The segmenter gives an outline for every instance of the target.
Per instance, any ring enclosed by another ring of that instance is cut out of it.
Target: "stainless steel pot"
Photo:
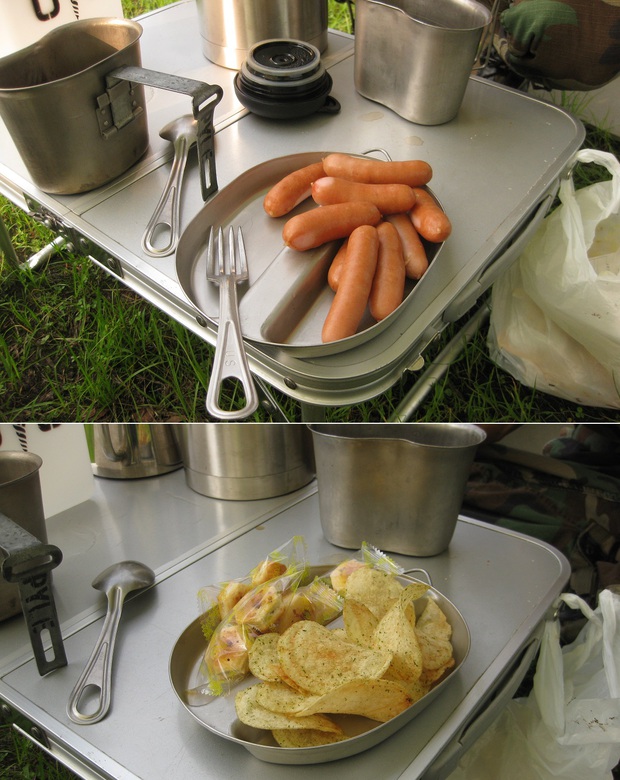
[[[8,517],[41,542],[47,542],[47,534],[39,474],[43,460],[36,454],[17,451],[2,451],[0,455],[0,512]],[[6,582],[0,573],[0,621],[19,613],[21,609],[19,590],[17,584]],[[0,565],[6,557],[0,549]],[[4,547],[2,538],[0,538],[0,548]]]
[[[114,478],[139,478],[161,475],[181,468],[183,464],[173,426],[165,424],[134,424],[94,424],[86,428],[93,472],[97,477]]]
[[[143,84],[192,95],[194,115],[200,124],[198,148],[201,170],[202,193],[204,200],[217,189],[213,149],[213,110],[223,95],[220,87],[148,70],[141,67],[140,39],[143,28],[135,21],[110,18],[94,18],[72,22],[56,28],[32,45],[0,60],[0,114],[35,184],[46,193],[74,194],[91,190],[116,178],[138,161],[148,148],[147,118]]]
[[[39,41],[0,60],[0,113],[35,183],[46,192],[68,194],[89,190],[109,181],[124,172],[144,154],[148,145],[147,121],[142,87],[137,85],[128,100],[131,111],[124,126],[117,130],[110,119],[107,134],[99,123],[107,121],[102,112],[110,106],[97,105],[98,97],[106,94],[105,75],[115,68],[127,65],[139,66],[141,62],[139,42],[142,32],[141,25],[128,20],[96,19],[71,23],[54,29]]]
[[[300,488],[314,478],[314,461],[311,435],[306,426],[286,423],[255,424],[247,423],[196,423],[176,425],[178,438],[183,458],[187,485],[196,492],[215,498],[235,500],[252,500],[282,495]]]
[[[327,46],[328,6],[327,0],[197,0],[200,19],[204,55],[216,64],[233,69],[239,69],[244,61],[251,46],[266,39],[281,38],[297,39],[313,45],[323,52]]]

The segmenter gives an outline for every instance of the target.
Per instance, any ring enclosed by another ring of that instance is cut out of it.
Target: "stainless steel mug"
[[[409,121],[423,125],[437,125],[453,120],[460,108],[472,70],[484,29],[491,21],[491,11],[475,0],[389,0],[356,0],[355,66],[355,88],[363,96],[387,106]]]
[[[0,512],[9,518],[43,543],[47,543],[47,536],[39,476],[42,460],[37,454],[16,451],[1,451],[0,456]],[[0,621],[22,612],[18,584],[8,582],[0,575]],[[0,562],[7,557],[0,551]]]
[[[325,537],[336,546],[356,549],[365,541],[385,551],[423,557],[436,555],[447,549],[454,533],[469,471],[477,448],[485,440],[485,434],[478,426],[458,424],[318,424],[310,426],[313,433],[318,485],[320,518]]]

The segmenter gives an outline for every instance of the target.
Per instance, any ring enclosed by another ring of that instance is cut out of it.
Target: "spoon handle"
[[[143,235],[142,242],[143,251],[153,257],[162,257],[173,253],[176,248],[180,234],[180,208],[181,186],[184,172],[190,148],[194,144],[188,138],[181,136],[174,143],[174,157],[169,176],[159,201]],[[158,237],[163,241],[161,246],[156,246]]]
[[[88,724],[102,720],[109,710],[111,699],[111,676],[114,647],[124,599],[124,594],[122,588],[113,588],[108,595],[108,608],[100,635],[89,659],[69,698],[67,713],[72,721],[79,724]],[[90,711],[94,704],[95,710]],[[84,705],[85,710],[80,709]]]

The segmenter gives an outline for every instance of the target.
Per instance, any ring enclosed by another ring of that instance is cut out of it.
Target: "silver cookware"
[[[67,711],[69,718],[74,722],[80,724],[89,724],[97,722],[104,718],[108,711],[111,703],[112,665],[116,636],[126,595],[134,590],[149,587],[154,583],[155,576],[153,571],[144,564],[134,561],[124,561],[107,568],[93,580],[92,587],[105,593],[108,601],[107,613],[100,635],[84,670],[70,695]]]
[[[251,46],[260,41],[273,38],[296,38],[311,44],[323,51],[327,46],[328,0],[197,0],[200,21],[204,55],[214,63],[232,69],[239,69]]]
[[[223,93],[221,87],[141,68],[141,25],[129,19],[96,18],[77,21],[57,27],[35,43],[0,60],[0,114],[35,184],[47,193],[72,194],[92,190],[118,177],[139,160],[149,148],[144,84],[192,96],[193,114],[200,126],[198,145],[203,200],[217,190],[214,156],[213,112]]]
[[[161,475],[182,468],[182,459],[178,448],[173,426],[164,424],[147,424],[143,423],[113,424],[102,423],[91,425],[86,429],[93,472],[97,477],[114,478],[139,478]]]
[[[197,143],[197,122],[192,115],[184,115],[165,125],[160,131],[160,137],[171,142],[174,148],[174,156],[167,182],[142,238],[142,251],[154,257],[162,257],[173,253],[176,248],[180,234],[180,214],[181,190],[184,173],[190,149]]]
[[[216,498],[236,500],[252,500],[287,494],[307,484],[314,478],[314,460],[311,435],[306,426],[286,423],[249,423],[228,422],[179,424],[176,429],[183,458],[187,485],[198,493]]]

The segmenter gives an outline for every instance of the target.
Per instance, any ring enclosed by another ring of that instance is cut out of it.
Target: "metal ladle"
[[[83,672],[70,695],[67,710],[67,714],[72,721],[79,724],[90,724],[101,720],[107,713],[111,700],[111,679],[112,661],[116,636],[125,597],[131,591],[147,587],[154,583],[155,576],[153,571],[144,564],[134,561],[124,561],[111,566],[98,575],[92,582],[92,587],[106,593],[108,601],[108,607],[101,633]],[[80,711],[80,705],[87,703],[92,706],[94,696],[96,709],[91,713]]]
[[[158,203],[142,237],[142,250],[153,257],[162,257],[173,253],[178,243],[180,231],[180,193],[183,176],[189,152],[192,146],[197,143],[197,122],[192,115],[184,115],[165,125],[159,133],[160,137],[174,144],[174,157],[168,180]],[[156,246],[157,238],[167,238],[167,243],[159,248]]]

